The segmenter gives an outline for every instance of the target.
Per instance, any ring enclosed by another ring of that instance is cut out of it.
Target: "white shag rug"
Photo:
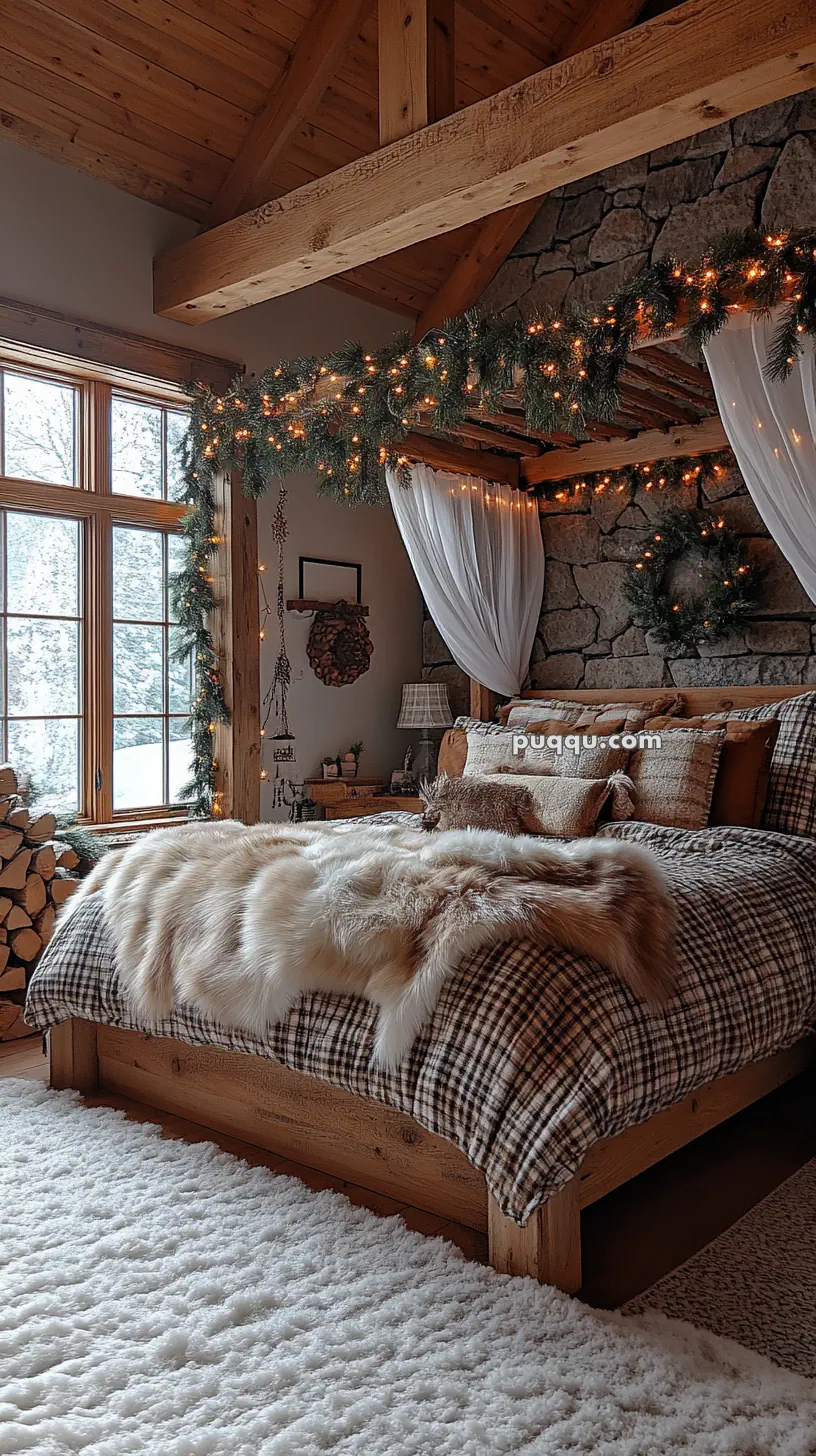
[[[330,1452],[353,1456],[479,1456],[483,1453],[588,1453],[621,1456],[811,1456],[816,1450],[816,1384],[781,1370],[737,1345],[655,1315],[632,1318],[596,1312],[550,1289],[467,1262],[446,1244],[408,1231],[398,1219],[380,1219],[331,1192],[314,1193],[293,1179],[248,1166],[212,1146],[163,1140],[157,1130],[32,1082],[4,1080],[0,1093],[0,1452],[95,1456],[279,1456]]]

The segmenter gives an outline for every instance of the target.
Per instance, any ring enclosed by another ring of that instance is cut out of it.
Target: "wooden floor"
[[[587,1209],[582,1216],[584,1283],[580,1297],[596,1307],[615,1308],[656,1281],[713,1239],[816,1153],[816,1078],[809,1074],[792,1082]],[[103,1094],[88,1100],[93,1104],[117,1107],[136,1120],[157,1122],[168,1136],[193,1141],[210,1140],[250,1163],[297,1176],[314,1189],[332,1188],[379,1214],[398,1213],[409,1227],[426,1234],[438,1234],[458,1245],[469,1256],[487,1261],[487,1237],[457,1224],[268,1153],[237,1140],[117,1096]],[[47,1080],[47,1064],[39,1037],[0,1044],[0,1075]]]

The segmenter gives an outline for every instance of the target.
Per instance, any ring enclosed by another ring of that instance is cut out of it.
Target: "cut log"
[[[31,917],[22,905],[14,903],[8,912],[4,923],[4,927],[7,931],[11,931],[29,928],[32,923]]]
[[[50,880],[54,875],[57,863],[54,848],[51,844],[46,844],[34,853],[32,864],[32,869],[45,880]]]
[[[23,842],[23,835],[22,830],[4,825],[0,830],[0,859],[8,861],[16,854]]]
[[[10,956],[10,950],[8,946],[3,944],[4,945],[0,945],[0,971],[4,971]],[[6,989],[12,989],[10,986]]]
[[[50,813],[44,813],[32,821],[26,832],[26,837],[28,841],[40,844],[53,839],[56,825],[54,815]]]
[[[65,874],[64,878],[58,871],[56,877],[49,882],[48,889],[48,894],[53,904],[58,907],[64,904],[80,883],[78,879],[71,878]]]
[[[42,941],[44,946],[48,944],[53,934],[56,917],[56,911],[53,904],[47,904],[39,914],[35,917],[34,926]]]
[[[10,890],[22,890],[26,882],[26,876],[31,858],[31,851],[27,849],[20,849],[4,866],[0,875],[0,891]]]
[[[0,926],[0,944],[7,944],[8,940],[8,932],[5,926]]]
[[[11,950],[16,958],[27,963],[36,959],[43,947],[43,943],[40,937],[33,928],[24,928],[11,933],[10,938]]]
[[[56,862],[57,866],[68,870],[76,868],[79,864],[80,858],[75,849],[71,845],[55,841],[53,846],[56,856]]]
[[[4,923],[8,913],[13,903],[10,896],[0,895],[0,924]]]
[[[15,899],[29,917],[34,917],[43,909],[47,901],[45,880],[39,875],[31,871],[28,875],[22,888],[13,895]]]
[[[0,993],[16,990],[26,990],[26,971],[23,966],[11,965],[0,971]],[[0,950],[0,959],[2,959],[2,950],[8,959],[9,951],[4,945]]]
[[[17,1038],[36,1035],[36,1029],[25,1022],[23,1015],[23,1008],[11,1002],[0,1002],[0,1041],[12,1040]]]
[[[14,827],[21,830],[26,831],[30,823],[30,815],[27,809],[23,807],[11,811],[8,815],[7,822]]]
[[[0,794],[7,795],[17,794],[18,784],[16,774],[12,766],[8,763],[0,764]]]

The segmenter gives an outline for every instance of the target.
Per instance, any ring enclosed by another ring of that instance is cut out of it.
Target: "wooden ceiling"
[[[46,0],[0,0],[0,122],[7,137],[203,224],[256,118],[292,69],[294,55],[306,60],[326,2],[313,0]],[[462,109],[540,70],[571,50],[597,8],[599,0],[469,0],[455,6],[455,106]],[[379,148],[377,5],[358,4],[360,19],[306,119],[299,122],[273,166],[269,196],[279,196]],[[479,234],[480,224],[473,224],[333,278],[333,285],[416,318]],[[620,12],[620,30],[634,20],[632,0],[603,0],[606,13]],[[332,5],[354,8],[353,0],[331,0]]]

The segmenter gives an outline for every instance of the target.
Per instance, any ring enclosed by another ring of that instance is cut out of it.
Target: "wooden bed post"
[[[496,706],[497,694],[485,687],[474,679],[470,679],[470,716],[484,721],[491,721]]]
[[[53,1027],[49,1034],[50,1086],[56,1089],[73,1089],[85,1093],[96,1092],[98,1084],[97,1027],[94,1023],[75,1018]]]
[[[581,1261],[579,1179],[574,1177],[531,1215],[526,1225],[521,1227],[503,1215],[490,1194],[488,1204],[489,1263],[499,1272],[520,1276],[528,1276],[573,1295],[581,1288]]]

